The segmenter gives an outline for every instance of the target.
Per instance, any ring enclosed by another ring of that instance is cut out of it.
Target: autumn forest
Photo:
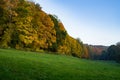
[[[84,44],[79,38],[75,39],[68,34],[66,29],[65,29],[64,25],[56,15],[48,14],[42,10],[42,7],[38,4],[30,1],[22,0],[1,0],[0,3],[0,48],[16,48],[14,49],[29,51],[42,52],[46,51],[47,52],[54,52],[54,54],[61,54],[70,55],[76,57],[88,59],[99,60],[114,60],[118,62],[120,62],[120,43],[119,41],[116,45],[106,46],[92,45]]]

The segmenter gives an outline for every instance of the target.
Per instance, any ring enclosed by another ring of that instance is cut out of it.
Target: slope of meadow
[[[22,51],[11,49],[0,49],[0,80],[120,80],[120,64],[114,63],[116,62],[98,61],[94,61],[81,59],[69,56],[61,55],[46,54],[34,52],[30,52]]]

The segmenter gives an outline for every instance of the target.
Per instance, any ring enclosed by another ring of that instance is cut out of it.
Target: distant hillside
[[[84,54],[83,43],[79,40],[77,40],[73,38],[70,36],[69,35],[65,29],[64,26],[60,20],[54,15],[48,14],[44,12],[39,4],[36,4],[33,2],[25,0],[1,0],[0,3],[0,47],[3,48],[14,48],[24,50],[37,51],[41,52],[42,51],[48,51],[57,52],[62,54],[71,55],[75,56],[80,57]]]
[[[102,52],[103,51],[107,50],[108,46],[96,45],[89,45],[92,49],[93,47],[93,53],[100,55]]]
[[[87,49],[84,50],[85,52],[83,56],[83,58],[96,59],[100,59],[98,58],[102,55],[103,51],[107,51],[108,46],[96,45],[92,45],[84,44],[84,47]]]
[[[120,42],[119,42],[115,45],[113,45],[109,46],[107,50],[102,52],[100,59],[103,60],[114,60],[119,63],[120,63]]]

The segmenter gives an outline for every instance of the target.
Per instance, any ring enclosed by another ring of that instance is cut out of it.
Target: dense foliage
[[[83,47],[82,42],[80,42],[77,40],[69,36],[62,23],[55,15],[50,15],[44,12],[41,8],[39,4],[36,4],[33,2],[25,0],[1,0],[0,3],[0,47],[3,48],[13,48],[25,50],[37,51],[41,51],[45,50],[47,51],[58,52],[63,54],[72,55],[79,57],[81,57],[82,54],[83,56]]]
[[[83,51],[86,51],[84,55],[86,59],[87,58],[95,60],[100,59],[100,57],[103,51],[106,51],[108,47],[107,46],[97,45],[92,45],[84,44],[85,50]]]
[[[120,42],[115,45],[113,45],[109,46],[107,50],[105,51],[103,51],[103,52],[100,59],[105,60],[115,60],[115,61],[120,63]]]
[[[85,51],[83,56],[81,57],[95,60],[113,60],[120,63],[120,43],[119,41],[116,45],[106,46],[98,46],[88,45],[84,45],[85,49],[84,51]]]

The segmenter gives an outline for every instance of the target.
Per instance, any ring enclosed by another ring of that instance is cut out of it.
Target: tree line
[[[95,60],[113,60],[120,63],[120,43],[119,41],[116,45],[106,46],[99,46],[95,45],[97,46],[91,45],[84,44],[86,45],[84,45],[86,48],[86,52],[84,54],[83,58],[85,58]]]
[[[115,61],[120,63],[120,42],[119,42],[115,45],[113,45],[109,46],[107,50],[102,52],[101,56],[100,57],[101,60],[115,60]]]
[[[83,49],[83,45],[82,41],[78,41],[78,40],[71,37],[67,32],[64,27],[64,26],[57,16],[45,13],[42,9],[40,5],[30,1],[24,0],[1,0],[0,3],[0,42],[0,47],[3,48],[14,48],[23,50],[38,51],[38,52],[45,51],[49,51],[56,52],[61,54],[72,55],[79,57],[81,57],[84,53]]]

